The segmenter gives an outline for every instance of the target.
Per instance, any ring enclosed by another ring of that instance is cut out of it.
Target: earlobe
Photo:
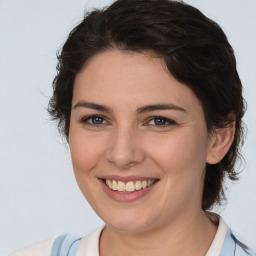
[[[226,127],[222,128],[216,128],[212,137],[210,148],[207,155],[207,159],[206,160],[208,164],[216,164],[220,162],[222,160],[229,150],[233,142],[235,134],[235,121],[230,122]]]

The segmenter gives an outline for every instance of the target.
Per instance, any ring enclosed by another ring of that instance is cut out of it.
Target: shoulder
[[[51,255],[51,249],[54,242],[55,238],[51,238],[34,244],[23,248],[14,252],[8,256],[47,256]]]
[[[221,256],[229,255],[227,254],[231,253],[235,256],[255,256],[256,254],[251,251],[250,249],[243,240],[231,230],[229,229],[226,236],[223,246],[221,254]]]
[[[100,235],[104,227],[104,226],[98,228],[92,232],[81,239],[77,239],[77,238],[69,234],[60,236],[56,238],[47,239],[47,240],[39,242],[16,251],[8,256],[50,256],[52,252],[53,248],[57,246],[58,249],[66,251],[66,250],[68,246],[69,250],[73,250],[77,251],[76,255],[80,256],[89,255],[99,255],[98,247]],[[61,243],[61,249],[58,247],[59,245],[56,241],[63,237],[65,237]],[[77,243],[73,243],[76,239]],[[78,244],[78,248],[74,247]],[[72,243],[69,242],[71,241]]]
[[[215,255],[224,256],[256,256],[256,254],[252,252],[251,251],[246,245],[246,244],[240,236],[231,229],[229,227],[226,223],[222,217],[214,213],[208,212],[207,213],[208,217],[215,223],[218,224],[218,228],[216,234],[212,243],[206,255],[207,256],[217,256]]]
[[[90,255],[99,255],[99,242],[100,236],[104,228],[104,226],[98,228],[89,234],[82,238],[77,251],[77,256]]]
[[[246,245],[246,241],[245,243],[242,238],[241,238],[237,235],[231,230],[231,236],[235,243],[235,255],[238,256],[256,256],[256,252],[254,252]]]

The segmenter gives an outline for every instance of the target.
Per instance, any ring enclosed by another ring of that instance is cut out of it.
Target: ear
[[[233,142],[235,133],[235,121],[233,121],[225,127],[223,128],[216,128],[212,136],[210,143],[210,147],[208,151],[206,162],[209,164],[216,164],[220,162],[222,160],[229,150]]]

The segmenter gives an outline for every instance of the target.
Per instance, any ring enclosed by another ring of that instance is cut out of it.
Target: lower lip
[[[107,186],[103,180],[100,180],[102,184],[104,190],[109,197],[114,200],[120,202],[129,202],[137,200],[147,195],[153,189],[157,182],[156,182],[150,186],[140,190],[132,192],[121,192],[112,190]]]

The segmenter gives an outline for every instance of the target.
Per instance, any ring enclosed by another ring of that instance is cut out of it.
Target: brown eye
[[[101,117],[96,116],[94,117],[89,118],[91,119],[89,123],[96,125],[101,124],[104,122],[104,119]]]
[[[83,118],[83,119],[80,120],[80,124],[81,123],[84,125],[96,126],[105,125],[107,124],[107,122],[104,117],[97,115],[91,115],[93,116],[88,116]]]
[[[158,127],[162,126],[163,127],[170,126],[176,124],[176,122],[170,119],[162,117],[154,117],[147,123],[150,125],[158,126]]]
[[[155,125],[166,125],[167,123],[167,121],[165,119],[161,118],[155,118],[154,121]]]

